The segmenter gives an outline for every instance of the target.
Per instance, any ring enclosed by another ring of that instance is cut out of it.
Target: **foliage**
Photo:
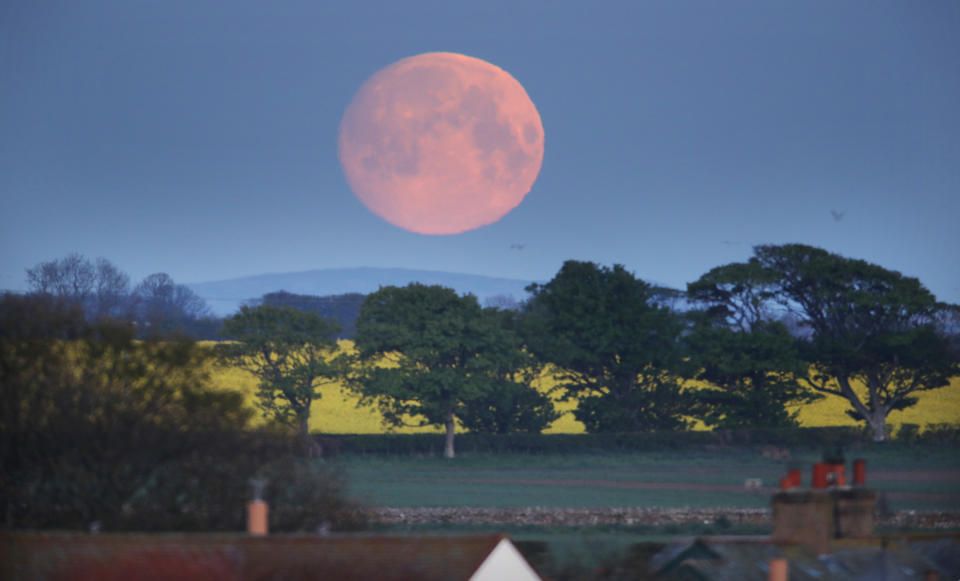
[[[740,331],[703,325],[697,326],[688,338],[692,357],[702,366],[698,377],[713,386],[695,392],[700,408],[700,417],[709,426],[729,428],[766,426],[771,427],[799,426],[800,407],[822,397],[802,387],[796,377],[806,369],[796,352],[794,340],[781,323],[774,322],[754,326],[750,331]],[[793,412],[788,411],[788,405],[795,408]]]
[[[106,530],[243,530],[242,506],[250,497],[249,479],[256,476],[269,478],[268,499],[276,500],[272,522],[281,530],[312,529],[327,520],[337,527],[352,527],[363,516],[343,499],[342,484],[335,474],[310,469],[294,461],[290,436],[282,433],[246,430],[252,413],[239,392],[208,387],[211,350],[183,338],[135,340],[131,324],[105,319],[93,323],[86,321],[79,305],[49,296],[7,296],[0,299],[0,481],[0,497],[7,528],[89,528],[94,523]]]
[[[335,357],[339,344],[333,339],[340,327],[314,313],[303,312],[291,307],[276,307],[264,305],[255,308],[246,307],[224,323],[223,334],[233,340],[218,345],[219,354],[226,364],[241,367],[255,375],[259,379],[258,403],[263,412],[281,421],[297,423],[308,453],[312,453],[309,434],[309,421],[312,402],[322,395],[318,388],[324,384],[333,382],[342,374]]]
[[[442,425],[446,431],[445,456],[454,457],[455,419],[463,413],[477,426],[502,424],[498,429],[509,427],[522,411],[515,408],[507,414],[507,425],[500,416],[485,413],[500,403],[494,399],[498,393],[516,394],[516,390],[525,388],[521,377],[532,363],[504,323],[502,315],[496,309],[482,309],[472,295],[460,297],[451,289],[414,283],[406,287],[385,287],[367,297],[362,306],[357,323],[356,345],[358,353],[356,370],[351,383],[367,402],[377,404],[387,423],[396,426],[403,425],[409,417],[420,417],[420,425]],[[535,398],[544,409],[549,402]]]
[[[472,432],[506,434],[515,432],[539,433],[560,417],[549,395],[532,386],[541,376],[542,366],[525,348],[518,330],[518,312],[511,310],[500,310],[496,308],[487,308],[482,311],[482,317],[490,320],[492,339],[497,349],[486,349],[483,355],[489,360],[486,375],[487,385],[480,395],[466,400],[458,409],[458,417],[463,426]]]
[[[278,307],[290,306],[306,312],[312,312],[330,320],[337,322],[341,328],[340,336],[344,338],[352,338],[355,332],[355,323],[359,313],[359,309],[366,295],[359,293],[350,293],[338,295],[320,296],[298,294],[281,291],[264,294],[260,300],[260,304]]]
[[[176,284],[167,273],[155,273],[146,277],[137,285],[132,294],[131,300],[137,323],[150,334],[166,334],[182,328],[190,322],[210,317],[208,308],[205,302],[185,285]]]
[[[553,280],[544,285],[533,285],[527,289],[534,293],[525,313],[525,330],[532,353],[559,366],[558,384],[579,403],[574,414],[589,432],[682,429],[690,425],[685,417],[690,411],[690,398],[682,387],[682,375],[689,372],[678,345],[682,329],[680,318],[666,308],[651,304],[651,287],[618,265],[608,268],[587,262],[567,261]]]
[[[7,297],[3,300],[2,381],[4,415],[2,420],[4,473],[13,477],[5,484],[14,488],[12,499],[30,491],[18,483],[18,479],[42,482],[44,487],[57,487],[73,478],[87,489],[70,501],[75,491],[61,491],[67,506],[82,503],[71,510],[76,518],[94,520],[95,514],[115,505],[120,506],[142,483],[145,467],[164,461],[166,455],[181,453],[174,440],[178,431],[194,425],[212,429],[225,426],[242,427],[248,418],[238,394],[227,392],[202,393],[204,353],[186,340],[134,342],[132,326],[107,320],[87,325],[79,308],[48,297]],[[151,448],[135,450],[146,441],[152,441]],[[13,504],[13,510],[29,508]]]
[[[960,444],[960,422],[955,422],[951,423],[937,423],[927,424],[923,431],[912,429],[907,430],[904,438],[907,443],[931,444],[945,446],[949,446],[951,449]],[[909,424],[902,424],[902,428],[906,428]],[[901,437],[900,432],[897,437]]]
[[[482,395],[468,400],[458,409],[459,419],[464,427],[471,432],[500,434],[521,433],[540,433],[559,417],[549,396],[532,387],[527,383],[507,379],[494,381]]]
[[[862,445],[867,441],[862,430],[854,426],[832,426],[826,427],[717,429],[712,431],[694,431],[622,432],[531,434],[527,433],[495,434],[470,432],[457,435],[458,450],[464,454],[503,454],[558,455],[579,453],[598,455],[634,452],[659,452],[668,451],[701,452],[705,450],[772,445],[818,451],[825,447],[837,445]],[[443,451],[434,434],[386,433],[382,434],[344,434],[330,437],[338,443],[341,454],[345,456],[361,455],[440,456]]]
[[[773,320],[769,304],[774,277],[755,263],[729,265],[713,269],[688,287],[688,297],[706,305],[706,310],[687,314],[693,325],[685,340],[690,356],[699,369],[697,377],[712,386],[696,392],[701,418],[706,425],[727,428],[759,426],[775,426],[786,427],[798,425],[799,407],[822,398],[800,384],[798,377],[806,374],[807,366],[800,358],[795,339],[783,323]],[[797,407],[791,414],[787,406]]]
[[[747,263],[735,263],[713,268],[694,282],[689,284],[687,290],[688,297],[697,302],[708,305],[708,313],[713,321],[720,319],[724,321],[727,327],[741,331],[749,331],[756,323],[773,320],[771,302],[775,295],[774,288],[777,281],[776,274],[764,268],[754,260]]]
[[[918,280],[864,261],[845,258],[817,248],[794,244],[781,246],[757,246],[752,261],[777,278],[773,298],[779,305],[798,314],[813,333],[809,340],[801,342],[801,354],[814,370],[804,381],[818,392],[842,397],[849,402],[856,417],[866,420],[877,440],[887,439],[886,420],[890,412],[915,405],[915,393],[943,388],[960,372],[960,354],[937,328],[937,314],[944,309]],[[852,385],[856,379],[866,386],[866,398],[861,398]]]
[[[385,430],[381,415],[376,407],[358,406],[361,396],[346,387],[344,381],[319,387],[323,397],[313,402],[311,414],[311,430],[332,434],[378,434]],[[960,377],[954,377],[949,386],[942,389],[917,393],[918,405],[889,415],[889,423],[895,426],[904,423],[914,423],[924,426],[931,423],[951,423],[960,417]],[[828,426],[857,426],[862,424],[851,419],[844,411],[847,407],[846,400],[836,397],[827,397],[811,403],[789,406],[788,412],[798,412],[797,419],[801,426],[809,428]],[[584,431],[583,425],[572,416],[576,401],[560,401],[562,394],[557,390],[551,366],[547,364],[532,384],[537,391],[552,399],[555,410],[562,416],[543,431],[548,434],[578,434]],[[258,381],[253,375],[239,368],[218,366],[210,368],[212,386],[241,391],[249,406],[256,406]],[[390,428],[391,432],[403,434],[423,433],[435,439],[439,429],[435,426],[404,425]],[[684,383],[695,398],[697,391],[712,388],[711,384],[698,380],[689,380]],[[340,350],[346,353],[352,352],[353,344],[349,341],[340,341]],[[866,393],[865,387],[854,379],[853,386],[858,393]],[[266,421],[258,415],[251,420],[255,426]],[[707,427],[699,421],[691,429],[703,431]]]

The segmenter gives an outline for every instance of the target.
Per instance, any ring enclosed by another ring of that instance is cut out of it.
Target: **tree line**
[[[476,298],[438,286],[385,287],[363,298],[355,323],[354,352],[346,352],[332,340],[338,329],[319,325],[319,315],[276,306],[245,307],[224,325],[226,334],[238,341],[222,347],[224,355],[260,376],[264,410],[297,417],[305,438],[310,403],[322,381],[343,381],[368,404],[377,406],[388,425],[435,425],[446,431],[445,456],[453,457],[456,423],[469,430],[498,433],[541,431],[558,417],[551,398],[534,387],[548,365],[562,399],[577,402],[573,414],[591,433],[683,430],[699,419],[712,428],[797,426],[797,408],[823,397],[843,397],[853,418],[864,422],[876,441],[887,440],[887,415],[915,404],[917,393],[942,388],[960,373],[957,306],[940,303],[918,280],[881,267],[803,244],[757,246],[749,261],[716,267],[688,286],[681,298],[692,307],[682,312],[669,308],[679,297],[642,281],[620,265],[608,266],[568,260],[549,283],[530,285],[531,298],[516,309],[481,307]],[[278,358],[280,353],[294,353],[307,343],[321,348],[308,358],[286,367]],[[693,380],[707,387],[691,388]]]
[[[540,432],[559,416],[551,396],[535,388],[545,369],[554,376],[555,394],[576,404],[573,414],[590,433],[683,430],[699,419],[712,428],[797,426],[797,408],[823,397],[843,397],[853,418],[864,422],[876,440],[885,440],[888,414],[915,405],[917,393],[942,388],[960,373],[960,308],[939,302],[916,278],[804,244],[757,246],[748,261],[713,268],[681,292],[654,287],[620,266],[568,260],[550,282],[529,286],[530,298],[522,303],[481,306],[475,297],[438,286],[385,287],[371,294],[321,298],[274,292],[223,321],[217,349],[222,363],[246,368],[259,378],[258,404],[266,415],[297,426],[307,445],[310,407],[325,382],[340,382],[380,411],[387,425],[435,425],[446,431],[445,455],[453,456],[456,426],[489,433]],[[200,313],[189,290],[155,274],[126,294],[124,278],[103,259],[94,264],[74,255],[28,270],[28,280],[36,295],[81,297],[86,311],[99,314],[136,313],[134,321],[171,321],[159,313]],[[354,341],[349,351],[334,339],[342,336],[341,317],[350,325]]]
[[[95,262],[76,252],[63,258],[42,262],[25,272],[30,295],[50,297],[61,303],[78,307],[88,321],[93,322],[104,318],[134,323],[141,338],[150,335],[167,335],[175,331],[196,337],[214,338],[221,322],[212,316],[206,302],[185,285],[177,284],[169,274],[161,272],[149,275],[132,287],[129,276],[105,258],[97,258]]]

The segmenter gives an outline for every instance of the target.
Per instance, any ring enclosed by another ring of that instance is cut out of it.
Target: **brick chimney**
[[[846,485],[843,463],[823,462],[814,465],[812,488],[806,489],[795,486],[786,486],[772,497],[773,529],[772,540],[776,543],[794,543],[804,546],[818,554],[830,553],[835,539],[867,538],[873,535],[876,494],[865,486],[865,461],[859,460],[854,463],[854,486]],[[792,485],[796,480],[792,477],[784,478],[784,484]]]

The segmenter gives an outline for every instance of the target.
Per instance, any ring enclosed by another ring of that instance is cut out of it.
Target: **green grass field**
[[[393,457],[348,455],[329,461],[346,473],[351,495],[372,506],[505,508],[538,507],[561,509],[623,507],[679,509],[716,508],[769,508],[772,489],[748,491],[743,488],[744,478],[761,478],[765,487],[775,486],[789,467],[801,467],[805,484],[809,485],[812,462],[821,459],[819,450],[796,450],[789,461],[767,459],[756,449],[728,449],[707,452],[702,450],[671,453],[590,454],[559,455],[487,454],[462,455],[452,460],[435,457]],[[604,579],[597,571],[636,560],[645,568],[650,556],[664,548],[664,543],[704,536],[770,535],[770,523],[736,523],[718,518],[682,523],[603,524],[592,526],[454,523],[380,524],[373,529],[378,533],[395,535],[499,533],[508,534],[541,572],[557,579]],[[868,462],[868,485],[887,495],[887,509],[892,511],[913,510],[937,511],[960,510],[960,459],[953,451],[933,446],[868,445],[861,449],[848,451],[847,459],[864,458]],[[904,529],[877,529],[895,533]]]
[[[759,508],[769,506],[770,490],[776,487],[789,466],[801,468],[805,485],[809,485],[812,463],[820,459],[819,451],[803,451],[788,461],[766,459],[758,451],[744,450],[692,451],[675,454],[640,453],[613,455],[471,455],[449,460],[440,458],[345,456],[335,461],[346,473],[353,497],[374,506],[413,507],[553,507],[576,508],[619,507],[684,508]],[[873,446],[848,453],[848,460],[861,457],[867,460],[869,486],[887,494],[892,509],[960,510],[960,461],[952,451],[928,447],[918,448]],[[765,489],[751,492],[743,487],[747,478],[761,478]]]

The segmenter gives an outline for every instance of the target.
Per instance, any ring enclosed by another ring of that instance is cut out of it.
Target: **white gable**
[[[541,579],[513,544],[507,539],[502,539],[468,581],[542,581]]]

